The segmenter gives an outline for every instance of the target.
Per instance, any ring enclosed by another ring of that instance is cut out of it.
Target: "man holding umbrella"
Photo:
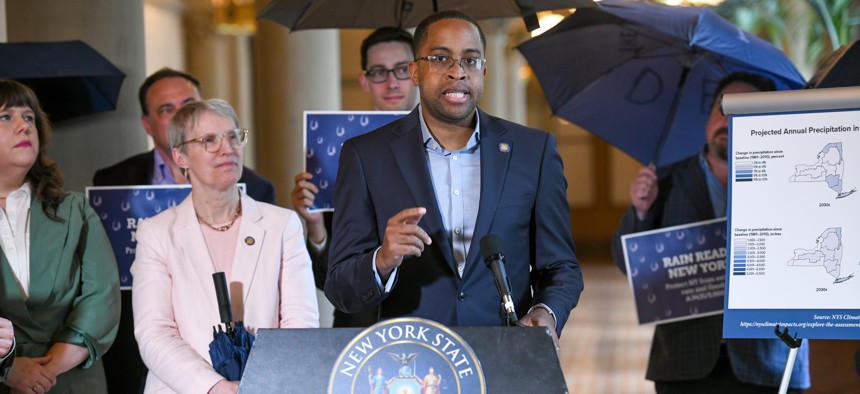
[[[725,216],[727,206],[728,160],[728,122],[719,105],[722,94],[776,90],[773,81],[759,75],[739,72],[726,76],[718,83],[705,129],[706,144],[698,154],[655,170],[652,166],[642,168],[630,185],[631,206],[624,216],[613,240],[613,256],[617,265],[625,272],[625,266],[620,237],[626,234],[696,222]],[[778,339],[722,339],[722,316],[718,315],[658,325],[655,330],[646,378],[655,382],[657,393],[771,393],[778,389],[790,350]],[[799,350],[790,384],[791,392],[800,392],[810,386],[808,366],[808,347],[805,343]]]
[[[443,11],[425,18],[416,29],[413,46],[416,59],[408,65],[413,84],[419,86],[420,105],[407,116],[371,132],[348,140],[343,146],[334,193],[335,209],[326,295],[338,309],[348,312],[380,307],[380,317],[418,316],[454,326],[501,326],[498,295],[492,273],[480,258],[479,240],[492,233],[505,242],[507,275],[511,283],[511,297],[521,324],[548,327],[559,334],[572,308],[576,305],[583,287],[581,272],[570,235],[569,209],[561,161],[553,135],[489,116],[477,108],[485,75],[485,38],[475,20],[460,11]]]

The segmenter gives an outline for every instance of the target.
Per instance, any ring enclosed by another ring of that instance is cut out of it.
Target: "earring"
[[[185,180],[190,180],[189,175],[189,169],[187,168],[182,168],[182,170],[183,176],[187,179]]]

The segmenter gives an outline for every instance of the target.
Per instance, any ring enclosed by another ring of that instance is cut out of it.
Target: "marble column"
[[[0,43],[7,41],[6,28],[6,0],[0,0]]]
[[[514,33],[522,29],[522,20],[517,18],[507,18],[483,21],[481,25],[487,41],[487,46],[485,56],[487,60],[487,74],[484,84],[484,93],[479,106],[489,114],[521,124],[526,124],[526,88],[524,80],[519,76],[525,61],[522,56],[511,44]]]
[[[284,27],[269,21],[259,20],[254,45],[254,80],[256,103],[256,116],[257,160],[258,170],[275,184],[279,205],[289,207],[295,174],[304,169],[304,151],[303,112],[307,110],[341,110],[341,75],[339,53],[339,33],[335,30],[310,30],[291,33]],[[322,293],[317,291],[321,327],[331,327],[333,308]]]
[[[235,34],[224,34],[214,25],[211,4],[194,4],[185,17],[185,35],[187,43],[187,70],[201,82],[204,99],[219,98],[228,101],[237,113],[240,127],[246,128],[251,131],[249,143],[244,149],[244,165],[257,170],[256,150],[260,143],[260,134],[256,127],[254,115],[253,62],[252,34],[247,32]]]
[[[303,112],[309,110],[339,110],[341,106],[341,95],[339,45],[338,33],[334,30],[313,30],[291,33],[285,28],[267,21],[260,21],[254,47],[254,79],[256,103],[256,123],[258,143],[257,161],[260,172],[275,183],[280,205],[289,206],[289,193],[293,186],[294,175],[304,169]]]

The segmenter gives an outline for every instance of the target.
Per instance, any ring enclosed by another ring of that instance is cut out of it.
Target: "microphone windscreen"
[[[500,254],[504,254],[502,247],[502,243],[500,238],[494,234],[488,234],[481,238],[480,243],[480,247],[482,256],[485,261],[491,258],[492,256]]]

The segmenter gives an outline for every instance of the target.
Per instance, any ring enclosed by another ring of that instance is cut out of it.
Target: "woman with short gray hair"
[[[145,392],[209,393],[236,393],[239,382],[228,381],[213,368],[208,351],[212,336],[212,327],[220,323],[219,310],[211,274],[223,271],[227,279],[234,320],[241,321],[252,334],[259,328],[318,328],[318,311],[310,260],[304,244],[301,224],[295,212],[251,199],[237,185],[242,173],[243,146],[247,143],[249,131],[239,127],[235,112],[225,100],[212,99],[187,104],[174,114],[169,127],[173,158],[192,185],[192,192],[181,204],[141,223],[137,233],[136,259],[132,266],[135,334],[143,360],[149,369]]]

